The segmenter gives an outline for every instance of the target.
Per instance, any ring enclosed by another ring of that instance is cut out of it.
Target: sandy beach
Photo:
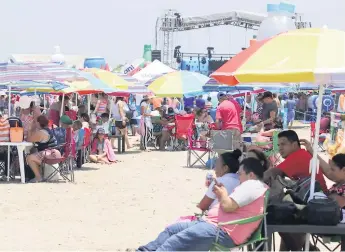
[[[76,171],[76,183],[48,183],[32,184],[4,183],[0,185],[1,201],[0,205],[1,217],[0,227],[1,231],[1,250],[8,251],[13,250],[39,251],[68,250],[109,251],[124,250],[128,248],[134,248],[155,238],[164,227],[182,215],[189,215],[198,211],[195,202],[199,201],[204,194],[206,189],[204,183],[207,170],[195,168],[186,168],[186,152],[139,152],[137,146],[124,154],[116,155],[120,162],[110,166],[102,165],[86,164],[82,170]],[[301,128],[297,130],[300,136],[309,138],[309,128]],[[131,139],[137,143],[138,136]]]

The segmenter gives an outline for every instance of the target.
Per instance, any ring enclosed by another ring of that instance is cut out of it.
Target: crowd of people
[[[87,132],[93,133],[89,158],[92,163],[110,164],[116,162],[114,151],[114,143],[108,139],[108,135],[115,134],[123,135],[128,149],[133,147],[129,143],[128,132],[141,135],[140,148],[147,151],[154,131],[160,131],[159,150],[164,151],[173,133],[176,115],[194,115],[195,123],[211,125],[216,129],[232,132],[234,143],[234,151],[221,154],[216,161],[214,169],[215,175],[204,196],[197,205],[205,214],[200,218],[187,222],[178,222],[169,226],[153,241],[137,249],[141,251],[163,251],[196,250],[205,251],[210,249],[217,235],[218,243],[229,248],[239,245],[247,241],[260,225],[261,220],[241,225],[224,225],[218,230],[219,223],[257,216],[264,212],[266,192],[274,179],[279,176],[297,180],[309,176],[309,166],[313,151],[308,140],[300,139],[295,131],[291,130],[282,131],[281,114],[282,108],[288,108],[288,116],[291,126],[294,116],[294,110],[296,103],[292,94],[288,99],[281,99],[269,91],[257,96],[257,111],[250,111],[249,121],[253,124],[250,131],[262,132],[264,136],[270,137],[278,130],[278,149],[283,161],[278,164],[272,164],[263,150],[254,146],[243,148],[241,135],[243,131],[243,109],[247,104],[240,105],[235,99],[223,92],[217,94],[218,106],[214,109],[211,98],[195,97],[182,99],[172,98],[159,98],[152,96],[144,96],[137,107],[127,97],[118,97],[109,100],[105,94],[100,94],[90,101],[93,113],[89,113],[83,101],[71,103],[74,97],[61,96],[50,104],[46,114],[42,113],[43,108],[28,97],[24,96],[19,99],[18,105],[20,109],[19,117],[22,123],[25,141],[35,143],[26,160],[33,173],[32,182],[42,182],[41,164],[44,159],[61,157],[62,151],[58,147],[60,140],[59,129],[63,129],[65,133],[62,137],[69,138],[74,142],[77,154],[76,166],[80,168],[84,161],[80,154]],[[336,154],[328,164],[319,156],[320,166],[316,178],[325,194],[338,202],[340,208],[345,207],[345,154]],[[305,235],[280,234],[282,239],[281,250],[300,250],[305,242]],[[200,140],[207,140],[209,128],[201,127],[195,137]],[[331,188],[327,188],[324,176],[336,183]],[[181,139],[186,142],[187,138]]]

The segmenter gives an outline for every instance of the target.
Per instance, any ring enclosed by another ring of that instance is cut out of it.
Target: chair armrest
[[[236,220],[228,222],[222,222],[218,223],[219,228],[220,227],[226,225],[231,225],[240,224],[238,225],[246,224],[261,220],[265,216],[268,214],[266,213],[259,215],[253,217],[241,219],[240,220]]]

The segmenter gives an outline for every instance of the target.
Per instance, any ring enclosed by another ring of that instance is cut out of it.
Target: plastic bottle
[[[212,182],[214,178],[214,176],[212,172],[208,172],[206,176],[205,186],[208,187],[209,187]]]
[[[259,28],[258,33],[257,40],[263,40],[283,32],[296,29],[295,23],[292,17],[294,15],[295,7],[294,5],[283,2],[279,4],[267,4],[267,11],[268,15],[266,19],[264,19]]]

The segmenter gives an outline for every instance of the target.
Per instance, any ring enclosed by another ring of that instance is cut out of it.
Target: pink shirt
[[[210,209],[206,218],[206,221],[217,226],[219,222],[227,222],[257,216],[264,213],[264,198],[267,186],[258,180],[247,180],[234,189],[234,191],[228,196],[231,198],[240,206],[236,211],[227,213],[222,210],[219,203]],[[257,229],[259,226],[261,221],[258,221],[246,224],[228,225],[223,226],[222,229],[226,232],[236,245],[242,244],[246,242]]]
[[[228,100],[224,100],[218,107],[216,111],[216,119],[217,119],[221,120],[222,124],[222,130],[237,129],[242,133],[243,133],[243,131],[240,117],[241,109],[240,107],[237,102],[234,102]],[[236,107],[236,103],[237,103],[239,107]]]

